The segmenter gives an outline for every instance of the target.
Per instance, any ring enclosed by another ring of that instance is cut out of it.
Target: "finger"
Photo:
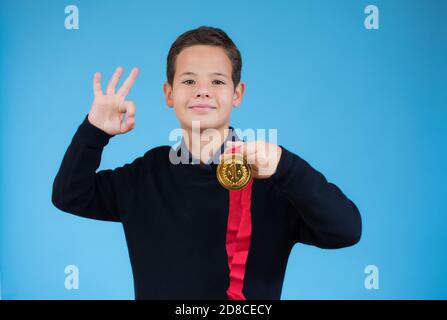
[[[93,88],[94,94],[95,96],[99,96],[103,95],[100,82],[101,78],[101,74],[100,72],[96,72],[94,75],[93,82]]]
[[[123,109],[125,110],[127,117],[134,117],[136,112],[136,106],[134,102],[132,101],[125,101],[123,105]]]
[[[257,167],[263,168],[267,168],[270,164],[269,158],[266,157],[260,154],[261,153],[253,152],[255,153],[248,154],[246,157],[247,162],[250,164],[256,164]]]
[[[121,122],[120,128],[120,132],[122,133],[126,133],[133,129],[135,126],[135,119],[133,116],[132,118],[128,118],[127,117],[126,122]]]
[[[124,70],[122,67],[118,67],[115,71],[111,79],[108,84],[106,91],[107,94],[113,94],[115,93],[115,89]]]
[[[128,102],[129,101],[125,101],[123,97],[123,100],[119,103],[118,108],[118,112],[122,114],[126,113],[127,109],[126,106]]]
[[[257,156],[254,154],[252,154],[244,158],[248,164],[252,165],[252,169],[257,173]],[[219,162],[223,162],[225,158],[225,157],[222,153],[219,157]]]
[[[254,153],[247,155],[245,158],[248,164],[253,164],[254,166],[257,162],[257,155]]]
[[[118,94],[124,97],[127,96],[135,81],[139,73],[139,69],[137,68],[133,68],[130,74],[121,87],[118,91],[117,94]]]

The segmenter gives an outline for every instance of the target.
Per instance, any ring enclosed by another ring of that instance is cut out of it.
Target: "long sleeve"
[[[110,221],[121,221],[122,210],[121,206],[124,192],[129,192],[129,180],[135,172],[135,163],[125,165],[116,169],[96,171],[100,164],[102,152],[112,136],[90,124],[87,115],[76,132],[63,158],[61,165],[53,183],[52,196],[52,203],[59,209],[63,211],[88,218]]]
[[[354,203],[344,195],[342,191],[334,184],[327,181],[325,177],[297,155],[280,146],[283,152],[276,171],[272,177],[278,190],[291,204],[297,219],[296,242],[312,245],[322,248],[331,249],[341,248],[354,245],[360,240],[362,229],[361,217],[358,209]]]

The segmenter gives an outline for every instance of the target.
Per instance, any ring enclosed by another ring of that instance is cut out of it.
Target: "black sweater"
[[[112,136],[90,124],[86,116],[72,139],[53,184],[52,202],[60,210],[84,217],[101,220],[121,222],[125,233],[133,274],[135,294],[135,299],[227,299],[226,293],[229,283],[229,268],[225,244],[229,209],[229,191],[221,187],[216,177],[216,164],[172,164],[169,159],[170,146],[162,146],[151,149],[131,163],[118,168],[98,171],[103,150]],[[247,299],[280,299],[283,281],[288,258],[294,244],[298,242],[328,249],[342,248],[356,244],[361,237],[361,216],[355,204],[345,196],[337,186],[327,181],[323,175],[298,156],[281,146],[283,151],[276,171],[272,177],[261,180],[255,179],[252,188],[251,210],[252,222],[252,231],[249,254],[247,258],[243,292]]]

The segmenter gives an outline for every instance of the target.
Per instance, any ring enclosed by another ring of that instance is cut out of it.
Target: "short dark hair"
[[[195,45],[209,45],[221,47],[224,49],[232,65],[232,80],[235,88],[239,84],[241,76],[242,62],[241,54],[236,46],[227,34],[222,29],[205,26],[201,26],[201,27],[191,30],[185,32],[178,37],[171,46],[167,58],[167,81],[172,87],[176,68],[176,59],[179,53],[186,48]]]

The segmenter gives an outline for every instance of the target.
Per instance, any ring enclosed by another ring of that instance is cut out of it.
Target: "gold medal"
[[[230,154],[224,154],[222,160],[217,167],[216,173],[219,183],[225,188],[229,190],[236,190],[244,188],[249,182],[252,176],[252,170],[251,165],[247,163],[247,162],[240,153],[232,153]]]

